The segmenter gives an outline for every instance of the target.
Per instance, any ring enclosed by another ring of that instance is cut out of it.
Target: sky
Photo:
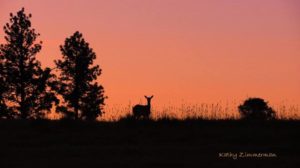
[[[146,103],[143,95],[154,95],[153,104],[157,106],[162,106],[170,104],[193,103],[207,103],[240,101],[250,97],[262,97],[272,104],[284,102],[300,104],[300,2],[296,0],[157,0],[61,0],[0,0],[0,25],[7,23],[11,12],[15,13],[24,6],[26,13],[32,13],[32,25],[41,35],[39,39],[43,41],[43,50],[37,55],[43,66],[54,66],[54,60],[62,57],[58,46],[64,43],[65,38],[71,36],[76,30],[80,31],[97,54],[97,59],[95,63],[100,65],[103,73],[99,79],[105,90],[105,94],[109,97],[106,102],[107,106]],[[4,42],[4,32],[0,30],[0,43]]]

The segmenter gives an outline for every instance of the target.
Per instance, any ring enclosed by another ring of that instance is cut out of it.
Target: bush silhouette
[[[242,119],[253,120],[270,120],[275,118],[275,111],[270,107],[269,107],[267,102],[260,98],[250,98],[246,100],[245,101],[242,105],[241,104],[238,108]]]

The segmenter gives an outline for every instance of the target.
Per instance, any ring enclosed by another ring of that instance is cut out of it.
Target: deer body
[[[145,96],[145,97],[147,100],[147,105],[139,105],[139,104],[134,106],[133,109],[133,116],[138,119],[141,118],[149,118],[151,111],[151,100],[153,97],[154,96],[149,97]]]

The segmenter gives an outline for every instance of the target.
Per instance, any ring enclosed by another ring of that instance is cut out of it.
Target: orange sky
[[[193,103],[241,100],[249,97],[256,96],[264,98],[274,104],[284,101],[299,104],[300,96],[300,2],[296,0],[157,0],[52,0],[45,1],[36,0],[0,0],[0,24],[4,25],[8,21],[10,12],[14,13],[23,7],[33,15],[32,22],[34,27],[41,35],[40,39],[44,42],[42,51],[38,57],[42,62],[43,66],[54,66],[53,60],[60,57],[59,45],[63,43],[65,38],[77,30],[81,31],[86,39],[97,54],[97,62],[101,67],[104,73],[100,78],[108,97],[107,104],[111,105],[115,104],[144,103],[143,94],[154,94],[153,104],[159,106],[183,101]],[[3,43],[3,30],[0,32],[0,42]]]

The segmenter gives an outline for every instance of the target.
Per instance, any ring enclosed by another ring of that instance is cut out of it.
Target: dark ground
[[[0,168],[31,168],[35,167],[44,168],[51,168],[64,167],[68,168],[79,167],[86,168],[103,167],[107,168],[114,167],[139,167],[143,168],[152,167],[174,168],[179,167],[202,167],[206,168],[211,167],[242,167],[246,168],[271,167],[300,167],[300,121],[279,121],[263,123],[234,121],[215,121],[193,120],[182,121],[170,120],[152,121],[140,122],[128,120],[124,120],[117,122],[103,122],[93,123],[62,121],[0,121]],[[222,158],[218,154],[227,152],[236,153],[242,152],[255,153],[272,153],[277,155],[277,157],[253,157],[232,159],[232,157]]]

